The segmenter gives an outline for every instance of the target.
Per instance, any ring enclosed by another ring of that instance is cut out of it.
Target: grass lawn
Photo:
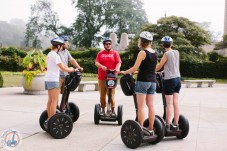
[[[2,71],[1,74],[2,72],[3,80],[4,80],[3,83],[3,87],[20,87],[22,86],[21,82],[22,78],[22,72],[14,72]],[[96,81],[97,79],[97,75],[95,74],[93,74],[83,73],[82,81]],[[215,79],[213,78],[196,78],[182,77],[182,81],[184,84],[183,80],[194,79]],[[216,82],[219,83],[226,83],[227,85],[227,79],[216,79]]]
[[[22,79],[22,72],[14,72],[2,71],[1,74],[2,72],[3,80],[3,87],[21,87],[22,85],[21,81]],[[97,79],[97,75],[95,74],[89,74],[83,73],[82,81],[96,81]]]

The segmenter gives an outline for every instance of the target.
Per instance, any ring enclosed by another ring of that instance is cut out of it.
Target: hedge
[[[184,60],[180,60],[180,70],[182,77],[206,78],[214,78],[227,79],[227,63],[226,59],[218,59],[221,61],[213,62],[206,62],[202,60],[199,62],[198,60],[194,59],[188,59]],[[23,57],[22,57],[25,51],[19,50],[15,50],[15,48],[14,48],[8,47],[10,48],[2,48],[0,52],[1,53],[2,53],[0,57],[0,71],[22,71],[23,69],[22,65],[21,64]],[[95,59],[100,49],[95,48],[91,48],[86,50],[80,51],[70,51],[71,54],[78,62],[84,69],[84,73],[92,73],[97,74],[97,68],[95,65]],[[122,62],[121,70],[125,70],[133,66],[135,62],[135,58],[134,60],[136,54],[129,52],[120,52],[120,54],[123,64]],[[51,49],[47,49],[44,53],[48,53]]]
[[[227,79],[227,61],[219,62],[208,62],[198,63],[185,61],[181,61],[180,64],[180,68],[181,76],[183,77],[187,77],[204,78],[212,78]]]
[[[3,85],[3,77],[0,71],[0,89]]]

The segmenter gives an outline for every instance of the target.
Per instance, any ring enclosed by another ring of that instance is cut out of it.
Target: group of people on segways
[[[158,56],[155,50],[152,49],[152,43],[153,37],[151,33],[146,31],[140,33],[138,41],[138,47],[141,49],[138,54],[134,66],[129,69],[125,71],[120,72],[125,75],[121,79],[121,87],[125,95],[129,96],[133,95],[136,111],[136,120],[127,120],[123,125],[121,129],[121,137],[123,142],[127,147],[132,148],[136,148],[142,143],[148,142],[152,144],[155,144],[161,141],[164,136],[175,136],[178,138],[182,138],[186,137],[189,131],[189,124],[187,119],[183,115],[179,115],[178,96],[181,86],[179,67],[179,52],[171,48],[173,41],[171,37],[167,36],[163,37],[161,41],[164,48],[165,48],[165,52],[159,64],[157,60]],[[160,94],[161,92],[163,97],[164,113],[163,118],[155,114],[154,105],[154,95],[157,89],[158,89]],[[148,108],[148,119],[145,119],[145,109],[146,105]],[[139,69],[136,81],[133,77],[133,73],[137,72],[138,68]],[[173,123],[171,121],[173,109],[174,109],[174,114]],[[164,67],[164,72],[157,72]],[[159,79],[157,81],[156,75]]]
[[[108,121],[113,122],[118,121],[118,125],[122,125],[123,106],[119,104],[116,115],[115,108],[116,108],[115,93],[115,89],[117,85],[117,74],[124,74],[120,80],[121,88],[125,95],[129,96],[133,96],[134,103],[136,111],[136,115],[135,120],[127,120],[123,125],[121,129],[121,137],[124,144],[130,148],[135,148],[144,143],[148,142],[152,144],[160,143],[164,136],[175,136],[178,138],[182,138],[186,137],[189,131],[189,125],[188,121],[183,115],[179,115],[178,96],[181,87],[179,67],[179,52],[171,48],[173,40],[168,35],[162,38],[162,44],[165,49],[165,52],[160,62],[157,65],[158,59],[158,54],[152,47],[153,36],[150,32],[144,31],[140,33],[138,41],[138,47],[141,49],[138,54],[134,66],[129,69],[124,71],[120,71],[121,63],[122,65],[121,59],[117,51],[111,49],[111,39],[107,38],[103,40],[104,49],[98,53],[94,64],[98,67],[98,83],[100,98],[100,104],[95,104],[94,117],[94,123],[99,125],[99,121]],[[65,53],[59,51],[64,50],[64,38],[55,38],[51,40],[52,48],[47,57],[47,71],[45,77],[45,87],[48,92],[48,96],[47,109],[40,115],[40,125],[42,129],[48,132],[55,138],[64,138],[69,135],[73,127],[73,123],[79,118],[79,108],[73,102],[68,102],[70,91],[74,91],[80,83],[81,77],[81,73],[83,70],[75,60],[70,57],[62,62]],[[163,118],[155,114],[154,103],[154,96],[156,92],[162,94],[164,110]],[[62,99],[59,108],[58,104],[59,88],[59,79],[61,76],[62,91]],[[69,60],[76,68],[69,68],[66,64]],[[132,77],[134,73],[138,73],[137,78]],[[146,118],[146,106],[148,110],[148,118]],[[60,74],[60,70],[68,73],[66,74]],[[163,68],[164,67],[164,72],[157,72]],[[172,112],[174,112],[174,117],[172,122]],[[105,101],[108,96],[108,102]],[[67,55],[71,55],[67,51]]]

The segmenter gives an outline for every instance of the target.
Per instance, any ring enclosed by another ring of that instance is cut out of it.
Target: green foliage
[[[82,58],[80,59],[87,58],[94,58],[95,60],[96,56],[100,50],[99,48],[88,48],[90,49],[86,49],[82,51],[70,51],[70,53],[73,57],[74,58],[79,59]]]
[[[174,39],[177,39],[177,37],[180,37],[188,40],[193,46],[198,48],[199,47],[205,44],[206,44],[210,43],[211,37],[211,36],[208,31],[206,31],[199,26],[195,23],[190,21],[189,19],[183,17],[169,16],[171,17],[162,18],[157,21],[158,25],[158,28],[162,28],[161,33],[157,33],[157,38],[158,36],[160,40],[164,35],[168,35],[170,36]],[[174,33],[176,34],[173,34]]]
[[[30,51],[29,51],[26,56],[23,60],[23,67],[26,69],[23,72],[24,77],[25,75],[26,81],[26,86],[29,90],[31,82],[33,78],[36,74],[41,73],[46,71],[46,65],[47,67],[46,60],[46,55],[42,53],[43,52],[37,49],[35,49]]]
[[[12,56],[16,55],[22,58],[26,56],[26,51],[24,51],[14,47],[10,47],[6,48],[2,48],[0,51],[1,55],[4,56],[11,56],[12,58]]]
[[[227,72],[224,71],[227,71],[227,61],[225,62],[199,62],[185,61],[181,61],[180,64],[180,68],[181,76],[184,77],[204,78],[212,78],[227,79]]]
[[[26,25],[25,42],[26,46],[30,46],[34,48],[41,48],[41,42],[40,38],[43,33],[46,35],[44,36],[50,36],[54,34],[57,35],[61,35],[62,33],[62,29],[64,30],[65,27],[61,26],[59,22],[58,14],[52,10],[52,4],[50,1],[46,0],[37,0],[35,4],[31,6],[31,15],[27,24]]]
[[[11,57],[9,56],[0,56],[0,71],[22,71],[23,69],[22,63],[21,65],[22,60],[21,58],[15,55]]]
[[[227,48],[227,35],[225,35],[224,34],[223,39],[221,42],[215,43],[215,47],[214,50],[217,50]]]
[[[36,49],[29,51],[25,57],[24,56],[23,63],[23,68],[24,66],[25,70],[30,71],[34,71],[38,70],[42,72],[45,71],[47,63],[46,65],[46,55],[43,54],[40,50]]]
[[[106,12],[106,13],[110,14],[106,21],[107,23],[107,27],[111,28],[110,29],[110,32],[114,32],[120,37],[122,33],[138,33],[142,25],[147,24],[148,22],[147,16],[145,10],[141,8],[143,8],[143,4],[141,0],[113,0],[115,1],[110,1],[109,5],[111,5],[111,9]]]
[[[209,52],[208,55],[209,56],[209,60],[213,62],[217,62],[219,59],[220,55],[216,52]]]
[[[24,70],[23,73],[24,78],[25,76],[26,82],[26,88],[29,89],[30,89],[32,80],[33,80],[34,76],[42,72],[39,70],[32,71],[28,71]]]
[[[121,70],[127,70],[128,68],[133,66],[135,62],[136,61],[132,59],[134,56],[131,52],[127,51],[129,52],[120,53],[120,57],[122,61]]]
[[[73,43],[79,47],[83,46],[87,48],[98,45],[100,38],[99,32],[100,32],[102,27],[106,26],[109,30],[107,31],[108,33],[113,32],[117,32],[119,36],[122,32],[133,33],[138,32],[140,26],[147,22],[146,14],[142,7],[142,4],[140,0],[126,0],[104,1],[100,1],[86,0],[88,1],[80,0],[73,0],[79,13],[78,17],[73,25],[74,35]]]
[[[43,53],[43,54],[47,55],[51,50],[51,48],[48,48],[44,50]]]
[[[0,89],[3,85],[3,77],[0,71]]]

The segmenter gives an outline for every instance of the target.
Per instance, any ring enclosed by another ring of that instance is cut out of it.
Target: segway
[[[157,87],[156,92],[162,94],[163,104],[164,109],[163,118],[159,117],[162,122],[162,123],[165,128],[165,135],[166,137],[175,136],[180,139],[182,139],[186,137],[188,135],[189,131],[189,123],[187,119],[183,115],[179,115],[179,122],[178,120],[179,129],[174,130],[168,129],[166,127],[166,121],[165,123],[166,117],[166,107],[167,107],[165,95],[163,90],[164,84],[163,86],[164,77],[164,73],[162,72],[156,72],[156,79]],[[173,118],[172,123],[174,120]]]
[[[115,74],[115,70],[107,70],[107,74],[105,78],[105,86],[107,87],[108,91],[108,97],[107,108],[107,112],[105,114],[101,114],[101,108],[100,104],[95,104],[94,113],[94,123],[98,125],[100,120],[103,121],[113,122],[118,121],[118,125],[122,125],[123,110],[123,106],[122,105],[118,105],[117,115],[112,115],[111,103],[112,97],[111,98],[112,89],[114,89],[117,85],[117,75]]]
[[[132,149],[136,148],[142,144],[143,143],[157,144],[158,143],[163,139],[164,135],[164,129],[162,124],[160,120],[157,115],[156,115],[153,127],[154,127],[154,129],[155,135],[146,135],[146,134],[148,130],[146,129],[149,125],[149,122],[147,118],[145,121],[143,126],[142,128],[138,122],[138,110],[136,98],[136,94],[134,93],[135,81],[132,75],[128,74],[126,74],[120,79],[120,83],[123,93],[127,96],[133,96],[134,103],[136,112],[136,119],[134,120],[127,120],[123,125],[121,129],[121,138],[123,142],[127,147]],[[145,124],[148,122],[148,125]]]
[[[67,137],[71,132],[73,127],[73,123],[77,121],[79,117],[79,113],[80,114],[78,106],[72,102],[68,102],[70,91],[74,91],[78,86],[81,80],[81,72],[79,71],[75,71],[66,76],[64,87],[64,91],[62,95],[61,104],[60,102],[60,107],[57,107],[57,113],[50,118],[48,122],[48,128],[47,130],[44,126],[44,122],[48,119],[47,110],[43,111],[40,117],[39,122],[42,129],[47,132],[53,137],[57,139],[61,139]]]

